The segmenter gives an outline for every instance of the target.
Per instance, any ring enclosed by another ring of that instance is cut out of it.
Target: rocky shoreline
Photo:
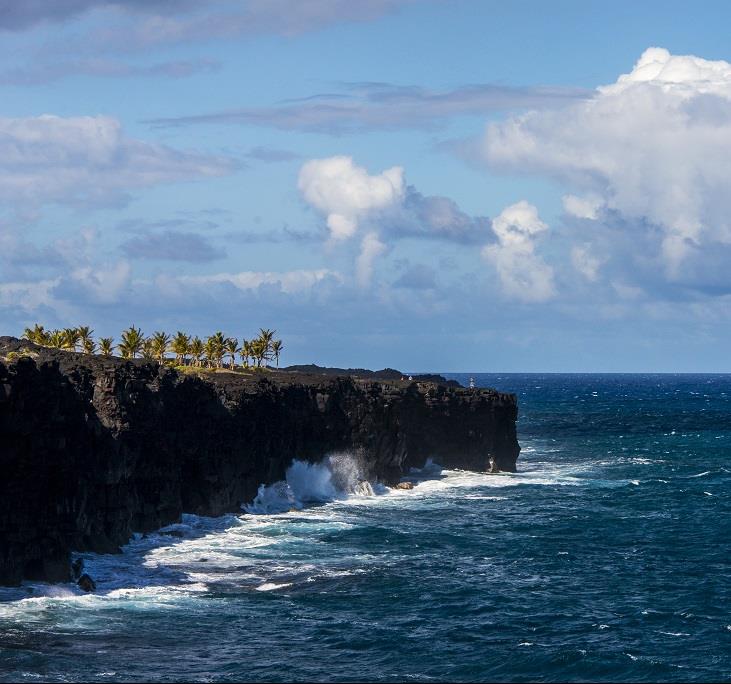
[[[116,552],[136,532],[149,532],[179,520],[183,512],[214,516],[237,511],[256,496],[259,485],[281,480],[293,458],[315,462],[332,452],[354,450],[361,454],[369,477],[393,485],[411,467],[420,467],[430,457],[447,467],[483,471],[514,471],[519,450],[516,434],[517,397],[492,390],[462,388],[430,376],[429,380],[401,380],[397,371],[386,377],[310,372],[311,368],[274,372],[183,372],[148,361],[98,357],[44,348],[13,338],[0,336],[0,584],[11,585],[27,580],[68,581],[71,576],[70,551]]]

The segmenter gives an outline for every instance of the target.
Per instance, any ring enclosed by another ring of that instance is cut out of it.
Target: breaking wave
[[[300,510],[308,505],[327,502],[354,496],[374,496],[377,492],[382,493],[382,487],[370,481],[364,459],[358,452],[335,452],[316,464],[295,459],[286,472],[286,479],[270,485],[261,485],[253,502],[242,507],[249,514],[269,514]]]

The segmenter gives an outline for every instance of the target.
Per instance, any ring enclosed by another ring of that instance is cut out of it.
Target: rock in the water
[[[86,573],[82,574],[77,583],[82,590],[86,592],[92,592],[96,591],[96,584],[94,580]]]
[[[404,490],[410,490],[414,488],[414,483],[410,481],[403,481],[405,482],[400,482],[395,485],[396,490],[397,489]]]
[[[82,558],[77,558],[72,564],[72,571],[73,579],[77,581],[79,580],[83,572],[84,566],[84,562]]]

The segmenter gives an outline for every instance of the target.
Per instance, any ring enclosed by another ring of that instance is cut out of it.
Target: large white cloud
[[[330,245],[345,244],[358,239],[360,247],[354,268],[356,282],[362,287],[368,286],[372,279],[378,257],[385,254],[393,241],[403,239],[426,239],[447,241],[460,244],[483,244],[489,237],[489,218],[470,216],[461,211],[455,202],[447,197],[422,195],[415,187],[406,185],[404,168],[395,166],[373,175],[346,155],[312,160],[303,165],[300,171],[298,185],[304,201],[325,217]]]
[[[164,183],[225,174],[233,169],[232,161],[218,157],[178,151],[167,146],[146,142],[126,136],[118,120],[105,116],[64,117],[44,115],[30,118],[0,118],[0,201],[13,204],[55,202],[70,204],[102,204],[117,200],[130,190]]]
[[[505,294],[514,299],[527,302],[540,302],[551,298],[555,293],[552,268],[543,261],[535,252],[535,240],[542,233],[548,230],[548,226],[539,218],[536,207],[525,201],[521,201],[504,209],[493,221],[493,229],[498,241],[483,248],[483,257],[495,266]]]
[[[594,219],[597,211],[607,211],[638,231],[656,232],[655,256],[666,279],[683,281],[688,265],[711,245],[731,245],[731,195],[728,191],[728,180],[731,176],[731,64],[688,56],[673,56],[665,49],[651,48],[645,51],[630,73],[620,76],[616,83],[598,88],[593,98],[556,111],[532,112],[489,125],[483,146],[487,162],[495,168],[548,175],[558,179],[578,197],[569,198],[567,208],[572,214]]]
[[[302,167],[299,176],[299,189],[307,202],[327,216],[327,223],[332,240],[343,240],[354,236],[357,230],[359,218],[366,216],[371,212],[396,204],[402,200],[405,190],[403,169],[397,166],[388,169],[377,175],[370,175],[366,169],[355,164],[351,158],[346,156],[336,156],[328,158],[311,160]]]

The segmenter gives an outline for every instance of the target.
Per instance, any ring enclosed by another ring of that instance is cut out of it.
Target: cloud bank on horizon
[[[650,342],[675,334],[679,344],[701,344],[688,331],[720,339],[712,329],[729,330],[731,235],[731,63],[647,47],[632,68],[591,89],[491,81],[413,83],[414,68],[393,81],[329,78],[327,85],[298,83],[288,98],[236,90],[201,105],[191,94],[208,79],[228,79],[227,53],[268,39],[295,52],[307,35],[346,26],[357,34],[440,3],[388,0],[354,3],[339,0],[212,2],[65,0],[58,3],[0,3],[0,29],[33,57],[0,73],[0,87],[63,93],[69,79],[69,105],[34,111],[17,99],[0,120],[0,314],[17,331],[37,318],[55,326],[87,320],[102,330],[121,328],[132,320],[147,327],[234,328],[242,317],[293,334],[292,351],[324,343],[334,364],[358,344],[381,359],[395,348],[407,359],[415,336],[425,340],[422,360],[434,369],[450,336],[463,336],[473,360],[504,331],[522,359],[545,340],[573,349],[550,363],[564,365],[596,343],[591,362],[612,350],[611,335],[638,346],[629,331],[642,328]],[[75,97],[75,79],[110,81],[122,77],[135,84],[154,82],[185,103],[186,112],[166,114],[112,91],[90,106]],[[55,27],[88,38],[60,59],[61,39],[43,32]],[[207,46],[213,38],[229,46],[212,53]],[[277,89],[252,77],[263,93]]]

